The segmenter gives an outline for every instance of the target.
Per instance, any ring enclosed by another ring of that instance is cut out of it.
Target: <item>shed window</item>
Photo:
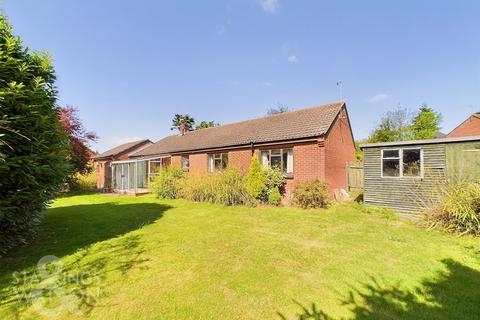
[[[279,168],[283,172],[287,174],[293,174],[293,150],[290,148],[286,149],[261,150],[261,162],[264,167],[269,166]]]
[[[185,171],[189,171],[189,156],[187,155],[183,155],[181,156],[181,160],[182,170]]]
[[[423,166],[422,149],[418,148],[407,148],[403,149],[394,149],[382,150],[382,177],[421,177],[422,175]]]
[[[216,154],[209,154],[208,157],[208,170],[209,172],[213,172],[225,169],[228,165],[228,154],[226,153],[220,153]]]

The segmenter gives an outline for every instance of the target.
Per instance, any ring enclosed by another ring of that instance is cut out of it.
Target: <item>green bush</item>
[[[0,15],[0,161],[0,256],[12,247],[27,243],[35,234],[41,218],[41,211],[45,209],[56,193],[61,189],[68,170],[68,146],[66,137],[62,131],[57,114],[56,101],[55,75],[51,60],[47,54],[38,52],[32,53],[23,45],[19,37],[13,35],[13,31],[5,16]]]
[[[158,198],[163,199],[175,199],[179,197],[180,188],[181,180],[184,176],[184,171],[180,167],[174,166],[168,166],[159,171],[159,175],[154,178],[150,184],[150,189],[152,193],[156,194]]]
[[[74,182],[73,182],[71,190],[73,191],[84,192],[90,192],[96,190],[97,175],[95,170],[91,170],[90,172],[87,172],[83,174],[77,173],[74,177]]]
[[[276,167],[272,168],[273,167],[266,167],[268,168],[264,168],[265,178],[265,189],[263,198],[264,200],[268,200],[270,193],[276,188],[277,188],[279,192],[284,189],[283,188],[285,183],[285,178],[284,174],[280,169]]]
[[[293,204],[300,207],[305,209],[310,208],[325,208],[328,204],[328,190],[326,182],[318,179],[316,179],[296,184],[293,193]]]
[[[245,177],[244,177],[237,171],[233,169],[228,169],[214,174],[189,174],[183,178],[180,184],[180,197],[191,201],[206,202],[228,205],[252,205],[255,203],[255,199],[251,196],[246,187]]]
[[[480,183],[463,181],[448,184],[445,189],[445,193],[439,205],[428,214],[428,218],[431,222],[433,227],[440,227],[452,232],[456,232],[464,234],[468,233],[475,235],[480,235]]]
[[[257,199],[261,199],[264,195],[266,191],[266,178],[264,170],[261,165],[257,156],[255,154],[251,160],[249,170],[246,179],[246,186],[248,191],[253,197]]]
[[[281,200],[281,195],[279,190],[278,187],[274,187],[270,193],[269,194],[268,199],[268,203],[271,205],[277,206],[280,204]]]

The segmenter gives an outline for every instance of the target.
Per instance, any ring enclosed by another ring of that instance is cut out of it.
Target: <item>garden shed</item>
[[[394,209],[402,216],[414,217],[433,205],[438,201],[446,184],[456,180],[471,180],[480,179],[480,135],[470,137],[450,138],[367,144],[361,145],[364,155],[364,200],[366,204],[386,207]]]

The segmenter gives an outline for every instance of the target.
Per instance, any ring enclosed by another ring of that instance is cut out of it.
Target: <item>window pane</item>
[[[399,150],[383,150],[383,157],[386,158],[393,158],[391,157],[398,158],[399,156]]]
[[[384,159],[383,162],[383,176],[393,176],[395,177],[400,175],[400,161],[397,159]]]
[[[228,165],[228,155],[227,153],[223,153],[222,155],[221,153],[222,167],[224,170]]]
[[[261,151],[261,157],[260,155],[261,163],[264,167],[267,167],[269,164],[268,155],[269,155],[268,151]]]
[[[189,169],[189,156],[182,156],[182,168],[184,171],[188,171]]]
[[[270,158],[270,163],[272,168],[275,167],[281,169],[281,155],[273,155],[273,152]]]
[[[281,149],[273,149],[272,151],[271,149],[271,153],[272,157],[274,155],[281,155]]]
[[[286,149],[285,151],[287,156],[286,167],[286,173],[293,173],[293,150],[291,149]]]
[[[420,166],[421,158],[421,153],[420,149],[411,149],[407,150],[403,150],[403,175],[406,176],[420,176],[421,172]]]
[[[208,172],[213,172],[214,165],[213,160],[214,162],[214,158],[212,154],[209,154],[208,157]]]

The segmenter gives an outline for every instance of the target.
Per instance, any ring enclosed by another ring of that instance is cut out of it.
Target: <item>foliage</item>
[[[279,104],[275,107],[269,108],[267,112],[267,116],[269,116],[282,113],[288,112],[290,111],[288,107],[282,104]]]
[[[180,197],[192,201],[203,202],[207,202],[225,205],[246,205],[250,206],[255,203],[255,199],[251,196],[247,190],[244,176],[243,176],[236,170],[230,168],[213,174],[188,174],[180,181]]]
[[[174,166],[168,166],[159,170],[158,176],[155,177],[150,184],[150,189],[158,198],[163,199],[175,199],[179,197],[180,189],[180,181],[183,177],[185,173],[180,167]]]
[[[190,131],[194,130],[195,120],[187,114],[181,115],[183,114],[175,114],[173,119],[172,120],[172,125],[171,130],[176,130],[180,131],[180,123],[182,119],[185,121],[185,125],[187,130]]]
[[[413,115],[409,114],[408,109],[396,109],[392,111],[388,111],[381,119],[379,123],[370,136],[367,141],[368,143],[383,142],[388,142],[412,140],[423,139],[432,139],[436,137],[442,117],[440,113],[436,112],[425,104],[419,108],[417,113]]]
[[[195,127],[195,130],[198,130],[213,127],[219,126],[219,123],[215,123],[214,121],[201,121],[201,123]]]
[[[296,184],[293,193],[293,204],[300,207],[305,209],[310,208],[325,208],[328,204],[328,190],[326,182],[318,179],[314,179]]]
[[[379,123],[372,133],[368,139],[368,143],[382,142],[386,142],[401,141],[410,140],[411,136],[410,127],[411,117],[406,109],[394,109],[396,110],[389,111],[382,117]]]
[[[266,190],[266,178],[265,173],[263,169],[257,156],[255,154],[251,160],[248,173],[247,175],[246,182],[247,189],[253,197],[257,199],[261,199],[264,194]]]
[[[268,203],[271,205],[277,206],[280,204],[281,200],[281,195],[278,187],[274,187],[271,191],[268,196]]]
[[[41,217],[41,212],[53,198],[55,192],[59,190],[69,169],[67,160],[68,150],[67,140],[61,129],[55,107],[57,91],[54,84],[55,76],[50,57],[45,53],[37,52],[31,53],[22,43],[20,38],[13,35],[13,29],[4,16],[0,16],[0,132],[1,140],[0,151],[0,256],[15,245],[24,244],[34,236]]]
[[[365,142],[363,141],[356,140],[355,142],[354,140],[355,150],[355,157],[357,162],[362,162],[363,160],[363,152],[360,147],[361,144]]]
[[[442,120],[442,115],[431,108],[425,104],[421,106],[419,111],[415,117],[413,118],[411,127],[413,139],[415,140],[430,139],[434,139],[440,129],[440,124]]]
[[[267,168],[263,168],[263,170],[265,174],[265,186],[263,198],[266,202],[267,201],[269,196],[273,189],[277,188],[279,191],[284,189],[283,188],[285,183],[285,177],[283,172],[277,167],[265,167]]]
[[[71,188],[72,191],[85,192],[90,192],[96,189],[97,178],[97,174],[95,170],[88,169],[90,170],[86,170],[86,172],[82,174],[78,173],[75,174]]]
[[[432,227],[440,227],[452,232],[465,233],[469,233],[475,235],[480,235],[480,183],[476,182],[462,181],[451,183],[446,186],[445,193],[439,205],[428,213],[428,218],[432,223]]]
[[[71,106],[67,106],[58,109],[58,115],[64,132],[68,138],[70,153],[70,163],[73,171],[72,174],[84,174],[91,170],[91,166],[88,165],[92,152],[89,147],[89,143],[97,140],[98,138],[95,133],[86,131],[78,115],[78,109]]]

